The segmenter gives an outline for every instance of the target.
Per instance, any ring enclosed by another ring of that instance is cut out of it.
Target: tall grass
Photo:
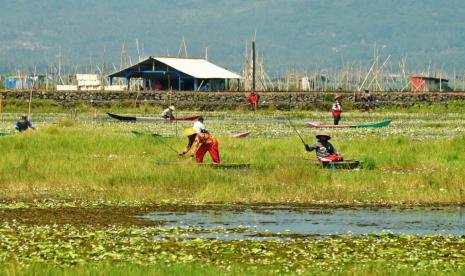
[[[348,159],[366,160],[366,169],[351,171],[340,170],[334,171],[319,168],[306,158],[314,158],[314,153],[306,153],[298,138],[269,139],[259,138],[241,140],[228,137],[219,137],[222,161],[228,163],[252,163],[249,170],[224,170],[198,166],[192,161],[180,158],[166,144],[181,150],[185,144],[185,138],[162,138],[164,142],[150,137],[134,137],[128,132],[104,132],[97,128],[93,130],[74,127],[62,128],[50,127],[35,133],[2,137],[0,151],[0,198],[29,200],[34,198],[55,197],[70,199],[97,200],[95,199],[158,202],[163,200],[209,202],[335,202],[346,203],[356,201],[370,203],[464,203],[463,185],[465,177],[465,157],[459,154],[465,149],[465,137],[429,141],[418,143],[406,137],[379,138],[375,137],[366,137],[355,140],[335,140],[335,144]],[[176,163],[158,164],[167,161]],[[206,161],[211,160],[207,153]]]
[[[93,263],[68,267],[59,267],[46,264],[36,264],[26,267],[20,266],[14,263],[1,264],[0,268],[3,272],[1,275],[94,275],[181,275],[205,276],[213,275],[281,275],[285,273],[279,267],[273,266],[255,266],[235,265],[226,269],[224,268],[195,264],[159,265],[161,264],[147,266],[123,262],[119,263],[109,262],[104,262],[100,263]],[[336,271],[329,272],[312,268],[313,269],[299,269],[298,274],[303,275],[384,275],[432,275],[437,274],[437,271],[424,270],[420,271],[410,268],[393,268],[379,260],[378,262],[368,262],[364,264],[347,265],[346,267],[341,267]],[[464,270],[458,270],[456,271],[442,272],[443,275],[463,275]],[[285,274],[297,274],[296,271],[289,271]]]

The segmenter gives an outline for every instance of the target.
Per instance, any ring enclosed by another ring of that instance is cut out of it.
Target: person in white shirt
[[[194,124],[193,127],[193,129],[195,129],[197,133],[201,133],[201,130],[204,129],[205,129],[204,120],[202,116],[200,116]]]
[[[175,108],[172,104],[171,106],[168,106],[170,107],[166,109],[162,112],[161,117],[167,120],[174,120],[175,118],[173,114],[174,110],[175,112]]]
[[[334,121],[334,125],[339,125],[339,122],[341,118],[342,108],[342,107],[340,103],[340,96],[337,95],[335,98],[335,102],[332,107],[332,109],[331,109]]]

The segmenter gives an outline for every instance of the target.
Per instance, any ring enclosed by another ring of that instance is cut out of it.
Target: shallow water
[[[164,221],[167,227],[192,227],[210,231],[217,229],[245,229],[255,232],[265,232],[277,234],[288,233],[311,235],[363,234],[378,234],[383,233],[425,235],[447,235],[458,236],[465,235],[465,208],[457,207],[425,208],[359,208],[339,209],[268,207],[247,207],[239,210],[210,211],[206,210],[189,212],[155,212],[142,217],[151,220]]]

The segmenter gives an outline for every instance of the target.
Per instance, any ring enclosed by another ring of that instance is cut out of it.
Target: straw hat
[[[175,107],[172,105],[170,106],[169,107],[170,110],[175,111]]]
[[[341,96],[340,95],[336,95],[334,99],[335,100],[337,100],[341,98]]]
[[[324,133],[319,133],[321,134],[317,134],[316,137],[318,139],[325,137],[328,138],[325,140],[330,140],[331,138],[332,137],[328,134]]]
[[[183,135],[186,136],[190,136],[198,133],[197,132],[194,128],[187,128],[183,130]]]

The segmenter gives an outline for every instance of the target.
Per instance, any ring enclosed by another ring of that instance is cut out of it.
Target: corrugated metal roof
[[[204,59],[186,58],[157,57],[151,57],[175,69],[193,77],[200,79],[240,79],[241,76],[218,66]]]

